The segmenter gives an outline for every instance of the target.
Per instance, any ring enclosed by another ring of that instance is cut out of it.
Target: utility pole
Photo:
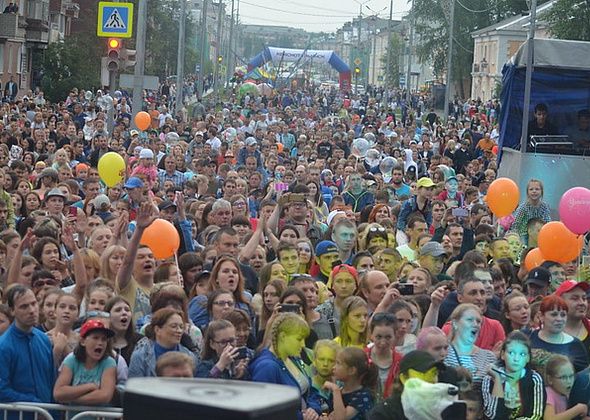
[[[218,81],[220,66],[219,59],[221,52],[221,47],[222,39],[221,35],[222,25],[222,7],[223,3],[222,0],[219,0],[218,7],[217,27],[217,31],[216,38],[217,36],[216,49],[216,57],[214,71],[214,79],[213,81],[214,85],[214,89],[217,95],[219,94],[219,81]]]
[[[520,152],[523,153],[527,151],[528,135],[528,122],[530,110],[530,98],[533,67],[534,43],[536,24],[536,18],[537,0],[532,0],[531,4],[529,28],[528,34],[527,47],[525,82],[523,112],[521,138]]]
[[[179,29],[178,40],[177,65],[176,99],[175,112],[176,116],[182,109],[183,105],[184,75],[185,41],[186,6],[187,0],[180,0],[181,4]]]
[[[358,40],[357,51],[362,52],[361,36],[362,28],[362,8],[363,4],[359,3],[359,8],[358,29]],[[358,83],[359,75],[357,72],[355,80],[355,94],[359,95],[358,94]],[[362,55],[359,52],[358,56]],[[361,70],[362,72],[362,68],[361,66]],[[361,65],[364,64],[363,62]]]
[[[454,18],[455,0],[450,0],[450,8],[449,31],[449,37],[447,66],[446,85],[445,94],[444,113],[443,117],[445,121],[448,121],[449,113],[449,103],[451,99],[452,71],[453,44]]]
[[[388,82],[392,82],[390,78],[389,81],[387,75],[391,72],[392,60],[391,50],[393,45],[392,40],[392,30],[393,8],[393,0],[390,0],[389,16],[388,23],[387,33],[388,35],[387,50],[386,65],[386,69],[384,73],[386,86]]]
[[[235,0],[232,0],[231,7],[231,17],[229,35],[228,45],[229,45],[227,57],[227,63],[226,65],[228,69],[227,72],[227,83],[229,84],[231,78],[232,78],[235,66],[234,39],[234,18],[235,4]]]
[[[200,69],[199,80],[197,94],[199,100],[202,100],[204,89],[205,78],[206,56],[205,50],[207,37],[207,16],[208,0],[203,0],[203,4],[201,20],[201,42],[199,64],[200,62]]]
[[[413,24],[415,20],[413,13],[413,5],[410,11],[410,16],[408,21],[409,27],[409,36],[408,55],[407,53],[408,58],[406,80],[406,98],[409,108],[411,103],[411,78],[412,56],[413,45],[414,31]]]
[[[134,70],[133,98],[132,115],[131,123],[134,124],[135,116],[138,112],[142,111],[143,105],[143,78],[145,70],[146,40],[146,33],[147,11],[148,0],[138,0],[137,26],[136,41],[136,62]]]

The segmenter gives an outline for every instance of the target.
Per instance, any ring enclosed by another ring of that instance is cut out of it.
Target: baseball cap
[[[566,281],[562,282],[555,292],[555,296],[556,295],[561,297],[564,293],[567,293],[574,289],[574,288],[579,287],[583,290],[586,291],[590,290],[590,284],[589,284],[585,282],[578,282],[574,280],[564,280]]]
[[[430,178],[426,177],[421,177],[417,182],[417,188],[430,188],[435,186],[435,184]]]
[[[130,131],[130,136],[140,135],[138,134],[140,133],[136,130],[134,129]]]
[[[131,177],[125,182],[124,187],[128,189],[141,188],[145,185],[143,182],[140,178],[136,177]]]
[[[246,140],[246,145],[249,146],[255,145],[257,144],[257,140],[253,137],[248,137]]]
[[[526,281],[526,284],[532,283],[541,287],[545,287],[550,283],[551,275],[550,271],[545,268],[541,267],[537,267],[529,271]]]
[[[333,210],[328,214],[327,219],[327,224],[329,227],[335,217],[339,215],[346,215],[346,213],[344,211],[340,210]]]
[[[140,159],[146,158],[144,159],[152,159],[154,158],[154,154],[152,150],[148,148],[144,148],[140,151],[139,156]]]
[[[457,182],[458,182],[458,180],[456,176],[449,176],[445,181],[445,182],[449,182],[449,181],[453,180]]]
[[[168,201],[164,201],[158,205],[158,208],[160,211],[168,209],[174,207],[175,209],[177,208],[176,204],[171,201],[167,200]]]
[[[211,273],[211,271],[207,270],[202,270],[202,271],[198,273],[195,277],[195,279],[194,283],[196,283],[202,280],[208,279],[210,277]]]
[[[104,208],[108,210],[109,209],[111,204],[109,198],[104,194],[99,194],[93,201],[94,206],[96,210],[101,210]]]
[[[81,338],[85,338],[89,333],[96,331],[100,331],[105,333],[109,338],[114,336],[114,332],[106,327],[102,321],[96,319],[92,319],[85,322],[82,326],[79,334]]]
[[[433,367],[437,367],[439,371],[447,369],[443,362],[436,361],[433,356],[429,353],[425,351],[419,350],[415,350],[406,354],[402,359],[400,363],[400,368],[399,372],[402,373],[407,374],[411,368],[412,369],[424,373],[431,369]]]
[[[423,245],[420,249],[420,256],[424,256],[429,255],[435,257],[446,256],[447,254],[443,246],[439,243],[434,241],[430,241]]]
[[[316,246],[315,253],[317,257],[319,257],[328,253],[338,253],[338,249],[336,244],[331,241],[326,240],[319,242]]]

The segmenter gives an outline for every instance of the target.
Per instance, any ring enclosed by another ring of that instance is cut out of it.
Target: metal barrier
[[[29,413],[34,414],[35,420],[41,419],[44,420],[55,420],[49,412],[42,408],[28,405],[22,405],[18,403],[8,404],[0,403],[0,410],[4,412],[3,420],[7,420],[9,412],[14,412],[19,414],[19,420],[23,420],[23,413]]]
[[[4,411],[4,420],[7,420],[9,411],[19,414],[19,419],[22,419],[24,413],[30,413],[34,415],[35,420],[79,420],[83,418],[108,419],[119,419],[123,418],[123,410],[120,408],[113,407],[79,406],[43,403],[20,402],[16,403],[0,403],[0,411]],[[60,412],[59,417],[55,418],[50,412]]]

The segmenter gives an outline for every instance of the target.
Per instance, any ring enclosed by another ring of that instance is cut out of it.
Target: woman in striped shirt
[[[474,304],[465,303],[457,306],[450,316],[451,326],[450,345],[448,353],[444,361],[445,365],[452,367],[462,367],[468,370],[472,376],[474,389],[479,389],[483,378],[487,373],[490,367],[496,360],[495,354],[491,351],[479,348],[475,344],[482,325],[482,315],[480,309]]]

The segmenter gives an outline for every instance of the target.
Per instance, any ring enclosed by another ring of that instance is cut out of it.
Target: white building
[[[485,100],[493,98],[498,84],[501,83],[503,65],[515,54],[520,46],[527,38],[530,20],[528,13],[526,16],[519,15],[506,19],[496,24],[471,33],[474,43],[474,53],[472,67],[472,79],[471,98],[478,98]],[[546,25],[541,21],[537,20],[537,25],[535,37],[540,38],[548,38],[549,36]],[[537,18],[551,8],[558,0],[551,0],[537,8]]]

